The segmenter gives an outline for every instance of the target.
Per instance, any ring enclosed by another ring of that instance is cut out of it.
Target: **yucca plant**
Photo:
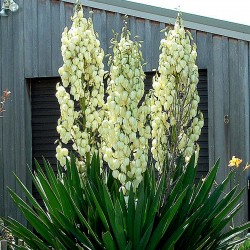
[[[87,177],[84,182],[78,173],[76,165],[75,158],[72,155],[70,163],[67,162],[67,172],[62,174],[61,167],[58,168],[58,176],[56,177],[48,162],[44,161],[44,166],[46,170],[46,176],[40,166],[36,161],[36,171],[32,174],[32,178],[35,185],[44,202],[46,208],[44,211],[20,180],[16,177],[31,205],[27,205],[14,191],[10,190],[11,196],[28,221],[37,233],[35,233],[26,228],[14,219],[8,219],[7,222],[14,235],[24,240],[27,245],[32,249],[77,249],[136,249],[143,248],[154,249],[154,246],[150,246],[151,236],[157,242],[161,239],[161,235],[156,232],[163,232],[167,227],[176,214],[184,198],[186,191],[183,191],[176,200],[172,201],[169,211],[164,211],[164,216],[160,220],[159,213],[164,196],[165,179],[161,178],[159,182],[156,182],[154,171],[148,172],[145,180],[140,186],[136,195],[131,188],[128,198],[119,190],[119,182],[113,178],[112,174],[100,173],[100,165],[99,158],[94,156],[91,163],[87,168]],[[156,222],[157,216],[160,221]],[[25,248],[16,246],[20,249]]]
[[[237,192],[237,186],[220,200],[220,196],[223,192],[232,175],[231,174],[220,184],[216,186],[213,185],[218,168],[219,162],[215,165],[205,179],[200,181],[198,185],[194,185],[194,181],[197,167],[195,166],[194,155],[191,159],[185,171],[176,177],[173,189],[169,196],[166,196],[166,176],[164,172],[158,179],[155,175],[154,167],[149,168],[136,193],[131,189],[127,197],[119,188],[119,183],[107,172],[100,173],[100,162],[98,157],[94,156],[91,162],[88,166],[85,181],[80,177],[76,165],[75,158],[72,154],[71,161],[67,163],[67,171],[63,174],[62,167],[58,167],[58,177],[53,171],[48,162],[44,161],[45,173],[37,162],[36,169],[32,176],[33,181],[45,205],[45,211],[39,204],[18,178],[17,180],[23,189],[31,205],[26,204],[16,193],[10,190],[11,196],[28,221],[34,229],[36,233],[28,229],[12,218],[7,220],[8,225],[15,236],[24,240],[30,249],[125,249],[228,249],[240,241],[232,240],[250,226],[250,222],[227,232],[222,231],[228,223],[239,210],[242,204],[237,204],[242,191]],[[182,168],[183,161],[179,159],[178,167]],[[18,249],[25,249],[23,246]]]

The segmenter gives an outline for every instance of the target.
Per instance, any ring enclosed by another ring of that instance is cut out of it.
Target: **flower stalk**
[[[104,103],[104,86],[103,82],[104,70],[103,57],[104,59],[104,52],[100,47],[100,43],[94,30],[91,18],[86,19],[83,14],[83,10],[81,5],[77,4],[75,9],[75,13],[72,19],[73,23],[71,29],[65,28],[62,37],[62,44],[61,48],[64,65],[58,70],[63,83],[57,83],[57,91],[56,96],[60,105],[61,116],[58,122],[57,130],[60,136],[60,141],[57,150],[56,158],[60,161],[61,165],[65,165],[68,154],[68,150],[61,145],[64,144],[73,143],[72,147],[78,156],[78,164],[79,172],[84,173],[84,167],[87,160],[92,156],[94,152],[97,152],[100,146],[100,138],[98,130],[101,124],[104,113],[102,108]],[[88,154],[90,157],[86,157]]]
[[[152,133],[152,146],[151,151],[156,162],[156,167],[159,172],[162,172],[163,164],[166,158],[170,169],[169,174],[171,177],[175,169],[175,164],[178,157],[183,155],[187,162],[195,151],[198,155],[199,147],[197,141],[201,133],[201,129],[204,124],[202,113],[198,111],[198,106],[200,99],[197,91],[198,75],[198,68],[195,63],[197,55],[195,44],[191,45],[192,38],[190,33],[184,29],[183,20],[179,14],[173,30],[165,31],[165,36],[161,41],[160,47],[161,51],[159,59],[159,73],[153,78],[153,93],[151,99]]]
[[[144,92],[144,80],[145,76],[142,67],[142,55],[140,50],[141,44],[136,41],[132,41],[130,37],[130,33],[127,28],[126,21],[119,40],[117,34],[112,41],[113,51],[114,55],[110,57],[109,63],[110,65],[110,77],[108,80],[108,93],[107,102],[105,105],[105,118],[102,124],[103,152],[104,158],[112,171],[113,177],[117,179],[121,182],[124,192],[128,191],[132,183],[134,189],[136,189],[143,178],[143,174],[146,170],[148,159],[148,140],[150,137],[150,126],[146,124],[147,116],[149,113],[149,100],[148,98],[140,105]]]

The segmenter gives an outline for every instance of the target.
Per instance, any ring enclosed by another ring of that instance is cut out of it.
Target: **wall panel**
[[[50,54],[51,50],[47,49],[51,47],[51,43],[49,41],[48,37],[52,36],[49,32],[48,25],[47,12],[46,12],[48,8],[47,7],[46,0],[40,0],[38,1],[37,22],[38,37],[37,44],[38,54],[38,58],[33,58],[38,61],[38,70],[39,76],[45,76],[47,75],[49,62],[50,61],[47,57],[47,56],[51,57]]]
[[[151,69],[157,69],[159,65],[158,60],[159,62],[159,51],[161,36],[161,32],[160,23],[154,22],[152,22],[151,25],[151,60],[151,66],[150,64]]]
[[[38,2],[40,1],[35,0],[31,0],[27,2],[32,5],[32,11],[30,12],[26,11],[26,16],[25,14],[23,15],[27,17],[27,21],[24,25],[24,29],[26,30],[28,26],[32,26],[32,36],[30,40],[25,43],[26,50],[25,51],[25,55],[29,49],[32,51],[32,64],[30,65],[26,65],[27,68],[32,69],[30,73],[30,77],[38,76],[39,74],[39,52],[38,31],[39,33],[38,26],[38,12],[41,12],[40,7],[38,10]]]
[[[225,166],[227,159],[225,159],[225,152],[226,148],[225,141],[225,135],[224,112],[224,81],[223,74],[220,73],[223,71],[223,55],[222,44],[223,42],[221,36],[213,36],[213,52],[214,58],[213,62],[214,68],[213,80],[214,86],[214,127],[214,133],[215,141],[214,139],[215,155],[215,159],[216,161],[219,157],[221,161],[221,166],[219,170],[219,174],[218,178],[217,178],[219,182],[223,180],[225,175],[226,175],[227,169]]]
[[[61,39],[61,34],[64,28],[62,28],[60,17],[60,9],[62,5],[58,4],[58,2],[54,0],[52,0],[51,3],[51,11],[49,12],[54,13],[52,14],[50,19],[51,21],[50,25],[51,35],[52,33],[51,40],[51,61],[49,65],[51,65],[51,75],[57,75],[58,73],[58,65],[62,64],[62,60],[60,55]],[[64,24],[64,20],[62,20],[62,24]]]
[[[207,58],[206,56],[208,75],[208,119],[209,139],[209,165],[213,167],[213,165],[217,159],[215,159],[215,145],[214,147],[215,141],[215,137],[214,132],[215,134],[214,123],[214,68],[213,59],[214,55],[213,50],[213,35],[209,33],[208,35],[207,33]],[[197,56],[198,58],[199,56],[199,52]]]
[[[248,54],[245,52],[248,51],[248,42],[242,41],[238,41],[238,49],[239,65],[238,72],[239,76],[238,91],[238,97],[240,101],[238,101],[239,109],[239,119],[237,127],[234,127],[234,131],[230,132],[235,134],[235,130],[239,130],[239,137],[237,143],[240,149],[239,157],[245,160],[244,161],[241,167],[242,169],[246,163],[246,159],[248,161],[250,160],[249,149],[249,143],[248,145],[249,137],[249,128],[250,128],[248,120],[249,120],[249,89],[248,66]],[[242,208],[242,213],[238,214],[237,222],[245,222],[245,215],[248,211],[247,207],[248,203],[247,196],[247,190],[245,190],[244,196],[242,200],[247,205]],[[240,188],[243,188],[247,186],[247,172],[240,173],[241,169],[237,174],[236,181],[240,184]],[[233,182],[232,185],[236,185]]]
[[[24,68],[26,76],[32,76],[35,72],[34,67],[30,67],[32,64],[33,66],[33,54],[34,52],[32,48],[33,48],[33,39],[35,31],[35,29],[34,28],[36,23],[34,22],[33,21],[34,26],[30,25],[31,16],[34,12],[33,6],[34,2],[24,1],[23,4],[24,8],[23,13],[23,17],[24,19],[23,24],[24,40],[23,38],[24,46],[24,50],[23,48],[24,56]]]
[[[26,138],[24,132],[20,134],[20,131],[25,131],[25,116],[22,114],[25,114],[25,89],[23,85],[23,79],[25,68],[19,66],[23,64],[24,54],[24,50],[20,50],[19,46],[23,48],[24,46],[24,29],[22,28],[24,24],[24,17],[21,12],[17,13],[17,18],[13,19],[13,28],[14,26],[13,35],[13,42],[14,40],[13,49],[13,60],[14,58],[13,68],[17,71],[13,75],[13,82],[14,86],[13,93],[13,98],[16,104],[14,108],[14,112],[15,116],[13,121],[19,121],[19,127],[15,125],[14,134],[14,145],[13,145],[15,169],[14,171],[19,177],[21,181],[26,182],[26,171],[27,167],[26,163],[27,163],[25,151],[26,151],[25,144]],[[25,221],[24,220],[19,211],[17,211],[17,219],[21,221]],[[24,197],[23,192],[18,188],[16,183],[17,192],[23,199]],[[25,0],[19,0],[19,4],[22,6]],[[16,30],[15,27],[17,27],[20,26],[20,29]],[[16,45],[16,41],[19,41],[17,47]],[[18,148],[20,150],[15,150]],[[10,176],[13,178],[13,175]]]
[[[12,215],[16,217],[16,210],[14,210],[7,192],[6,185],[14,189],[15,189],[15,182],[13,176],[12,171],[15,171],[15,159],[14,161],[15,153],[15,137],[14,139],[15,131],[15,127],[10,125],[15,118],[15,105],[16,103],[13,97],[14,82],[13,81],[14,76],[13,71],[14,56],[13,47],[13,40],[12,35],[14,31],[13,28],[13,20],[11,15],[8,19],[1,19],[0,26],[1,24],[1,34],[0,39],[2,40],[1,47],[1,66],[2,70],[1,75],[1,84],[2,90],[9,89],[12,91],[12,95],[5,108],[8,112],[6,111],[0,121],[2,124],[2,132],[1,136],[2,142],[1,148],[2,152],[2,160],[3,172],[1,172],[3,179],[3,185],[4,191],[3,198],[0,202],[3,211],[9,211]]]
[[[207,68],[208,64],[208,50],[207,37],[208,37],[207,33],[203,32],[197,31],[196,39],[197,51],[198,56],[197,59],[197,63],[199,68]]]

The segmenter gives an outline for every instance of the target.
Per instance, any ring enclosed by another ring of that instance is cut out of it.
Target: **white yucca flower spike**
[[[140,107],[139,104],[144,94],[144,80],[145,76],[142,67],[142,57],[140,49],[140,43],[131,40],[129,32],[125,23],[119,42],[117,35],[112,41],[114,55],[110,59],[110,78],[108,82],[108,96],[106,106],[106,115],[102,125],[103,151],[104,159],[108,164],[113,173],[113,177],[118,179],[124,188],[122,189],[129,189],[132,183],[134,190],[135,190],[143,178],[143,174],[146,170],[148,158],[148,140],[150,137],[150,127],[146,123],[147,114],[150,112],[150,108],[146,104],[146,100]]]
[[[196,143],[199,138],[204,123],[202,113],[198,111],[198,106],[200,99],[197,92],[198,74],[198,68],[195,63],[197,54],[195,44],[191,45],[190,41],[192,38],[190,33],[184,29],[183,20],[179,14],[173,29],[165,32],[165,36],[161,41],[160,47],[161,51],[159,59],[159,75],[156,75],[153,80],[153,93],[151,99],[152,133],[152,146],[151,151],[153,156],[156,161],[156,167],[161,173],[164,161],[167,159],[170,165],[174,165],[176,159],[182,154],[188,160],[195,151],[198,151],[199,147]]]
[[[104,74],[104,67],[103,63],[104,53],[100,46],[100,41],[98,40],[93,28],[92,18],[86,19],[83,14],[83,10],[81,6],[77,5],[74,15],[72,18],[73,23],[70,29],[66,28],[62,34],[62,44],[61,49],[63,60],[63,66],[58,70],[62,80],[62,84],[58,82],[56,95],[60,104],[61,116],[59,120],[57,129],[62,143],[66,144],[71,141],[73,144],[73,148],[79,156],[78,162],[80,172],[83,172],[82,167],[87,158],[90,158],[99,146],[99,135],[98,130],[101,124],[103,118],[104,90],[103,78]],[[65,162],[60,158],[64,154],[57,154],[57,159],[61,162]],[[58,148],[59,152],[61,147],[59,144]]]

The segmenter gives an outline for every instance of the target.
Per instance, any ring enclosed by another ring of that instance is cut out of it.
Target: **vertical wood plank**
[[[145,35],[145,20],[144,20],[140,18],[136,18],[136,33],[139,37],[139,40],[142,41],[143,41],[141,49],[142,51],[142,57],[144,58],[144,62],[148,62],[146,60],[146,52]],[[144,65],[144,69],[145,71],[145,67]]]
[[[46,15],[44,15],[46,18],[46,20],[44,20],[45,32],[45,44],[42,45],[46,47],[45,52],[46,50],[46,56],[45,60],[46,70],[45,75],[52,75],[52,25],[54,26],[57,24],[51,22],[52,16],[53,16],[51,12],[51,1],[46,1]],[[55,35],[53,32],[53,36]]]
[[[63,63],[63,61],[61,53],[61,39],[62,33],[64,30],[66,26],[65,7],[65,3],[61,1],[60,2],[60,17],[59,15],[60,23],[60,35],[59,52],[60,52],[58,58],[59,61],[58,62],[60,67]],[[57,72],[59,75],[58,71]]]
[[[108,26],[106,33],[106,41],[107,43],[106,50],[107,48],[106,53],[109,54],[113,54],[112,48],[110,48],[111,42],[110,44],[110,40],[114,37],[114,33],[116,28],[115,18],[116,18],[114,13],[110,12],[106,14],[107,28]],[[99,38],[100,40],[100,37]]]
[[[237,157],[242,158],[241,146],[240,144],[245,142],[240,141],[240,129],[241,125],[240,114],[241,109],[239,100],[242,98],[241,94],[242,82],[239,75],[239,49],[238,40],[234,39],[229,39],[229,69],[230,91],[230,113],[229,111],[230,117],[230,154],[231,156],[235,155]],[[235,187],[239,180],[237,172],[236,173],[230,184],[231,188]],[[242,215],[237,215],[237,219],[236,223],[237,225],[242,222]]]
[[[24,1],[23,5],[24,23],[24,30],[25,34],[24,35],[24,58],[25,76],[27,77],[31,77],[33,74],[33,66],[32,68],[33,60],[32,50],[33,46],[33,27],[31,24],[31,18],[33,10],[32,9],[32,3],[27,1]]]
[[[151,34],[152,32],[151,39],[151,51],[152,49],[151,56],[151,69],[149,70],[156,69],[157,69],[159,64],[159,49],[161,37],[161,34],[160,23],[156,22],[151,22]]]
[[[248,54],[245,52],[248,51],[248,43],[244,41],[238,41],[239,63],[239,78],[238,89],[240,102],[239,103],[239,121],[238,128],[234,128],[239,130],[239,137],[238,141],[240,150],[240,156],[243,160],[244,165],[249,159],[249,88],[248,84],[249,80],[248,75]],[[247,191],[245,191],[242,200],[244,204],[243,209],[242,207],[241,213],[238,214],[236,218],[237,222],[241,224],[248,220],[248,202]],[[245,172],[242,176],[238,170],[238,172],[237,180],[241,188],[245,188],[247,185],[247,175]]]
[[[231,139],[230,146],[230,154],[233,155],[240,157],[240,150],[238,142],[240,134],[240,132],[238,128],[239,124],[239,118],[240,107],[239,103],[238,98],[240,98],[239,91],[239,81],[240,83],[239,74],[239,59],[238,55],[239,51],[238,46],[238,41],[235,39],[229,39],[229,70],[230,92],[230,135]]]
[[[107,41],[107,18],[106,13],[105,11],[95,10],[94,14],[93,15],[93,21],[94,27],[99,36],[100,44],[101,48],[103,48],[104,52],[107,53],[109,45],[109,41]],[[104,58],[104,62],[105,70],[109,69],[107,68],[108,58],[106,57]]]
[[[201,32],[197,31],[196,37],[197,53],[197,64],[200,69],[206,69],[208,64],[208,52],[207,37],[207,33],[203,32]]]
[[[165,35],[165,31],[166,25],[165,23],[160,23],[160,39],[163,39]]]
[[[0,242],[0,250],[7,250],[7,240],[3,240],[1,241]]]
[[[197,43],[197,31],[192,29],[190,30],[193,40],[194,43]]]
[[[71,4],[65,2],[64,4],[65,16],[65,26],[69,28],[70,28],[72,24],[71,17],[73,16],[73,12],[74,6]],[[84,7],[84,13],[85,11],[86,7],[85,9]]]
[[[114,18],[115,24],[115,33],[119,33],[120,35],[123,25],[123,19],[121,14],[119,13],[115,13],[115,20]]]
[[[214,74],[213,78],[214,90],[214,134],[215,159],[220,158],[220,162],[221,166],[218,171],[217,180],[220,184],[225,178],[228,171],[227,164],[227,159],[225,159],[226,145],[225,146],[226,137],[225,139],[224,110],[224,81],[222,71],[223,71],[222,46],[222,36],[213,36],[213,56]]]
[[[60,10],[60,30],[62,33],[65,27],[66,27],[65,14],[64,2],[62,1],[60,1],[60,8],[59,6]]]
[[[101,33],[101,38],[99,38],[101,43],[101,47],[104,49],[105,53],[107,53],[110,43],[109,39],[108,41],[107,32],[107,13],[105,11],[101,11],[100,16],[102,24],[101,25],[102,32]],[[106,57],[104,57],[104,64],[105,70],[108,70],[108,58]]]
[[[24,104],[25,102],[24,98],[25,98],[24,92],[26,87],[25,82],[23,77],[25,73],[23,65],[24,53],[24,49],[20,50],[20,48],[24,48],[24,16],[21,12],[17,12],[13,17],[13,32],[12,36],[14,41],[19,41],[19,47],[13,45],[13,56],[14,60],[13,67],[15,72],[13,75],[14,95],[15,103],[14,111],[15,115],[14,121],[19,121],[14,123],[14,150],[15,160],[13,163],[15,168],[15,172],[22,182],[26,182],[27,167],[26,166],[26,150],[29,151],[25,147],[26,134],[25,133],[25,119],[23,119],[23,114],[25,114],[25,108]],[[24,200],[26,200],[24,194],[21,189],[19,185],[16,185],[16,191],[19,196]],[[25,219],[24,218],[19,210],[17,210],[17,220],[24,223]],[[19,5],[23,6],[24,0],[19,0]],[[16,205],[12,202],[13,209],[16,209]],[[16,180],[12,174],[13,181]],[[19,26],[18,30],[14,29]]]
[[[154,54],[155,54],[154,57],[155,57],[154,61],[155,65],[154,64],[152,68],[158,70],[159,64],[159,56],[161,51],[160,50],[160,44],[161,40],[165,38],[166,26],[166,24],[164,23],[160,23],[159,26],[159,39],[158,46],[154,43],[154,39],[152,42],[153,42],[153,45],[151,46],[155,47]],[[157,54],[157,59],[156,57]],[[158,61],[155,61],[156,60]]]
[[[25,184],[26,182],[26,186],[31,192],[32,188],[32,181],[30,173],[27,169],[27,166],[31,167],[32,165],[32,137],[31,114],[31,109],[30,90],[30,86],[28,78],[24,84],[24,101],[25,119],[24,118],[25,126],[25,151],[25,157],[26,175],[26,179]]]
[[[10,89],[12,93],[11,99],[9,101],[8,112],[5,112],[3,120],[3,138],[2,136],[3,143],[3,162],[4,170],[3,174],[4,178],[4,190],[5,194],[3,203],[5,216],[9,215],[16,218],[17,212],[7,192],[7,186],[15,190],[16,189],[15,182],[12,172],[15,172],[15,156],[16,156],[14,147],[15,145],[15,124],[12,122],[15,121],[15,104],[16,106],[15,95],[14,76],[16,69],[14,69],[14,47],[13,49],[14,42],[13,37],[13,33],[17,29],[13,30],[13,23],[12,25],[14,15],[9,15],[7,19],[1,20],[2,28],[2,35],[4,39],[3,41],[2,48],[3,49],[2,54],[3,65],[2,72],[2,85],[3,89]]]
[[[127,20],[129,25],[128,27],[131,33],[131,39],[133,40],[136,35],[137,37],[136,30],[136,18],[132,16],[127,18],[129,19]]]
[[[60,51],[61,43],[61,33],[62,33],[60,21],[60,4],[58,4],[58,1],[52,0],[51,3],[51,29],[52,35],[51,40],[51,64],[52,68],[51,72],[51,76],[58,76],[58,69],[62,64],[61,49]]]
[[[240,94],[242,102],[241,101],[240,110],[240,117],[241,121],[240,128],[240,141],[242,141],[240,149],[242,154],[242,156],[245,161],[249,160],[249,149],[248,151],[249,143],[249,122],[248,124],[249,116],[249,88],[248,81],[249,83],[248,70],[249,65],[247,50],[248,52],[248,43],[244,41],[238,41],[239,49],[239,73],[240,83],[242,86],[240,89]]]
[[[149,20],[145,20],[145,38],[144,42],[145,46],[145,62],[147,63],[145,67],[146,72],[147,71],[151,71],[152,69],[152,47],[151,40],[152,42],[151,24]]]
[[[229,62],[228,64],[229,58],[229,47],[228,38],[226,37],[222,37],[222,61],[223,65],[222,66],[222,70],[221,74],[223,75],[223,83],[224,89],[223,93],[224,99],[224,116],[229,116],[230,112],[230,92],[229,73]],[[231,156],[230,155],[230,145],[231,141],[230,132],[230,116],[228,125],[224,120],[225,136],[225,147],[226,149],[224,153],[225,153],[225,168],[228,164],[228,162]],[[227,167],[227,172],[228,174],[229,170]]]
[[[48,30],[47,23],[47,16],[46,12],[47,8],[46,3],[48,1],[44,0],[38,0],[38,21],[37,25],[38,29],[38,64],[39,70],[38,68],[39,76],[46,76],[47,70],[47,64],[46,66],[47,59],[46,55],[47,55],[48,44],[46,43],[48,42],[47,35],[47,28]]]
[[[37,77],[39,74],[38,70],[39,66],[38,65],[39,57],[39,53],[38,46],[39,48],[38,37],[38,1],[36,0],[31,0],[32,10],[31,14],[32,25],[28,24],[31,26],[36,27],[32,29],[32,49],[31,47],[32,53],[32,65],[30,65],[32,70],[32,77]],[[40,8],[39,11],[40,13]]]
[[[215,139],[214,132],[214,77],[213,52],[213,36],[212,34],[208,34],[207,38],[208,56],[208,63],[207,67],[208,71],[208,122],[209,150],[209,164],[210,168],[214,165],[215,161],[215,152],[214,143]]]
[[[94,16],[89,12],[94,12],[95,14],[96,9],[93,9],[87,6],[84,6],[83,10],[84,14],[85,17],[88,18],[91,16]],[[72,14],[73,16],[73,11]]]

